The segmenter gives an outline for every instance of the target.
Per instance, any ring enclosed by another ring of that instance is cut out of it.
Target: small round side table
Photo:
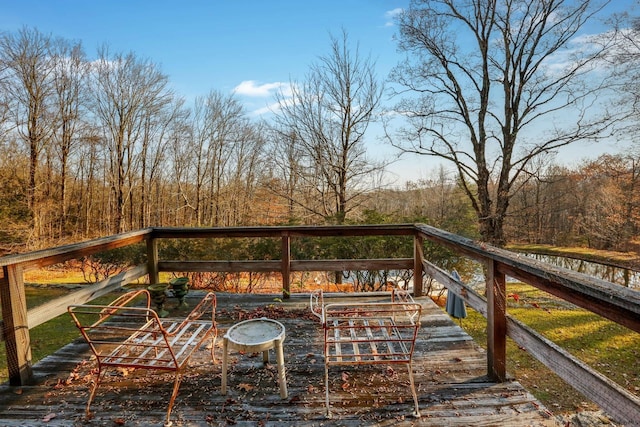
[[[285,328],[280,322],[266,318],[244,320],[238,323],[229,328],[223,339],[222,387],[221,388],[221,393],[226,396],[227,388],[227,378],[228,356],[229,350],[236,350],[242,352],[254,353],[259,352],[263,352],[263,362],[268,364],[268,350],[274,349],[276,356],[280,397],[285,400],[288,394],[287,389],[284,363],[283,346],[283,342],[285,338]]]

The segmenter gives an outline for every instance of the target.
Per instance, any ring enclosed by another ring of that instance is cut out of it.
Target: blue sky
[[[329,53],[331,36],[341,36],[342,30],[346,30],[351,44],[358,44],[361,55],[369,55],[376,61],[379,79],[386,79],[390,70],[400,60],[393,37],[395,30],[392,24],[392,13],[408,5],[409,0],[146,0],[0,0],[0,30],[14,31],[24,26],[34,27],[46,34],[81,41],[89,58],[94,58],[99,46],[106,43],[112,52],[134,52],[138,57],[151,59],[168,76],[175,91],[189,100],[205,95],[213,89],[228,93],[234,90],[250,113],[264,111],[274,100],[273,93],[282,85],[294,80],[303,80],[311,64],[319,57]],[[396,156],[396,151],[371,137],[369,151],[385,157]],[[418,179],[421,166],[400,168],[406,172],[401,179]]]
[[[409,0],[100,0],[0,0],[0,31],[13,31],[25,26],[34,27],[44,33],[82,42],[89,58],[94,58],[98,47],[106,43],[112,52],[134,53],[159,65],[168,76],[175,91],[189,100],[205,95],[213,89],[228,93],[234,90],[251,114],[263,110],[274,101],[273,94],[278,87],[293,80],[303,80],[311,64],[319,57],[329,53],[330,35],[340,36],[342,29],[347,30],[351,44],[359,43],[360,54],[369,55],[377,62],[378,77],[384,79],[401,58],[393,38],[395,31],[392,18],[394,12],[408,5]],[[390,169],[398,175],[399,182],[429,177],[435,161],[422,156],[409,156]],[[391,147],[384,145],[374,136],[369,141],[369,153],[388,158],[398,154]],[[613,150],[610,145],[594,147],[575,147],[576,152],[593,158],[601,152]],[[636,0],[612,0],[613,8],[628,8]]]
[[[329,51],[330,35],[340,36],[343,27],[349,33],[349,41],[360,44],[361,53],[372,55],[379,65],[379,77],[384,78],[397,60],[390,15],[393,10],[407,5],[409,0],[324,0],[318,1],[296,0],[108,0],[0,0],[0,29],[15,30],[25,25],[35,27],[42,32],[82,42],[89,57],[94,56],[98,46],[106,42],[112,51],[127,53],[131,51],[160,65],[164,73],[168,74],[176,91],[189,99],[206,94],[212,89],[228,92],[238,87],[243,95],[256,95],[254,100],[246,99],[249,108],[264,106],[277,84],[303,78],[312,62]]]

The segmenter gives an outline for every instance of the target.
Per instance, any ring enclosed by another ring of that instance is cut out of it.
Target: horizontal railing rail
[[[413,277],[422,277],[424,273],[464,299],[467,304],[487,318],[487,375],[497,381],[506,381],[506,340],[508,336],[583,394],[598,404],[617,421],[633,425],[640,424],[640,399],[629,391],[605,377],[535,331],[508,315],[506,301],[506,276],[512,277],[640,333],[640,292],[532,259],[422,224],[400,224],[396,225],[257,227],[189,228],[156,227],[75,244],[1,258],[0,296],[3,316],[2,329],[6,347],[10,384],[24,385],[33,379],[28,330],[62,313],[69,304],[81,304],[146,276],[151,284],[158,282],[160,272],[246,272],[279,273],[282,277],[283,298],[289,297],[291,272],[301,271],[413,270]],[[27,311],[23,273],[28,270],[43,267],[142,242],[146,242],[147,262],[35,308]],[[354,259],[292,259],[291,242],[297,238],[348,237],[353,236],[406,236],[414,240],[413,258]],[[171,260],[158,258],[158,244],[164,239],[200,239],[204,238],[275,238],[280,240],[281,259],[268,260]],[[482,263],[487,279],[486,298],[425,259],[424,254],[425,239]],[[421,296],[423,292],[421,280],[414,280],[414,295]]]
[[[418,232],[425,238],[448,247],[459,253],[464,254],[488,266],[495,263],[495,274],[503,276],[507,275],[554,295],[564,300],[600,315],[640,333],[640,292],[635,290],[567,269],[546,263],[512,252],[494,247],[424,225],[415,225]]]
[[[149,228],[140,230],[106,237],[78,243],[61,246],[54,248],[35,251],[22,254],[9,255],[0,258],[0,267],[6,267],[19,265],[24,270],[44,267],[64,262],[73,259],[77,259],[104,251],[124,247],[145,241],[154,229]]]
[[[456,280],[446,272],[424,260],[423,269],[432,277],[448,289],[463,298],[467,304],[487,318],[488,373],[494,380],[506,381],[506,338],[509,337],[578,391],[590,399],[618,421],[626,425],[640,425],[640,398],[611,380],[521,322],[507,314],[505,279],[507,275],[611,320],[636,332],[640,332],[640,292],[566,269],[546,264],[524,256],[490,246],[424,225],[417,225],[419,238],[429,239],[481,262],[487,271],[486,299],[466,285]]]
[[[280,272],[282,263],[278,260],[257,261],[253,260],[233,261],[206,261],[158,261],[158,270],[162,272],[261,272],[265,273],[274,272]],[[290,260],[290,271],[337,271],[360,270],[393,270],[412,269],[414,261],[411,257],[390,259],[348,259],[326,260]]]

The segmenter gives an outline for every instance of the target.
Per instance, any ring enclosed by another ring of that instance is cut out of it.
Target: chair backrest
[[[414,353],[415,343],[420,325],[421,305],[414,303],[331,303],[324,307],[325,353],[328,363],[338,364],[363,363],[410,362]]]
[[[323,312],[324,320],[342,318],[342,319],[357,318],[386,318],[391,319],[397,326],[419,327],[422,308],[421,304],[415,303],[395,302],[393,303],[331,303],[324,306]]]
[[[177,363],[166,338],[166,333],[155,311],[147,308],[91,305],[75,305],[69,307],[69,312],[82,335],[86,340],[99,363],[104,364],[118,366],[150,367],[155,366],[169,368],[176,367]]]
[[[150,296],[147,290],[140,290],[126,293],[107,305],[70,305],[67,310],[100,364],[113,366],[170,369],[178,368],[178,363],[167,338],[167,332],[156,312],[149,307],[150,301]],[[135,302],[138,306],[130,306]]]

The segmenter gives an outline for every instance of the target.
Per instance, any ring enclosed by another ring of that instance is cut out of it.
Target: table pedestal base
[[[288,396],[284,363],[283,342],[285,337],[284,326],[278,322],[270,319],[263,318],[261,319],[252,319],[238,323],[230,328],[223,338],[223,353],[221,394],[226,395],[227,389],[228,354],[230,350],[252,353],[262,352],[263,356],[263,362],[266,364],[269,360],[268,353],[270,349],[274,349],[276,355],[279,389],[280,387],[280,397],[285,400]]]

